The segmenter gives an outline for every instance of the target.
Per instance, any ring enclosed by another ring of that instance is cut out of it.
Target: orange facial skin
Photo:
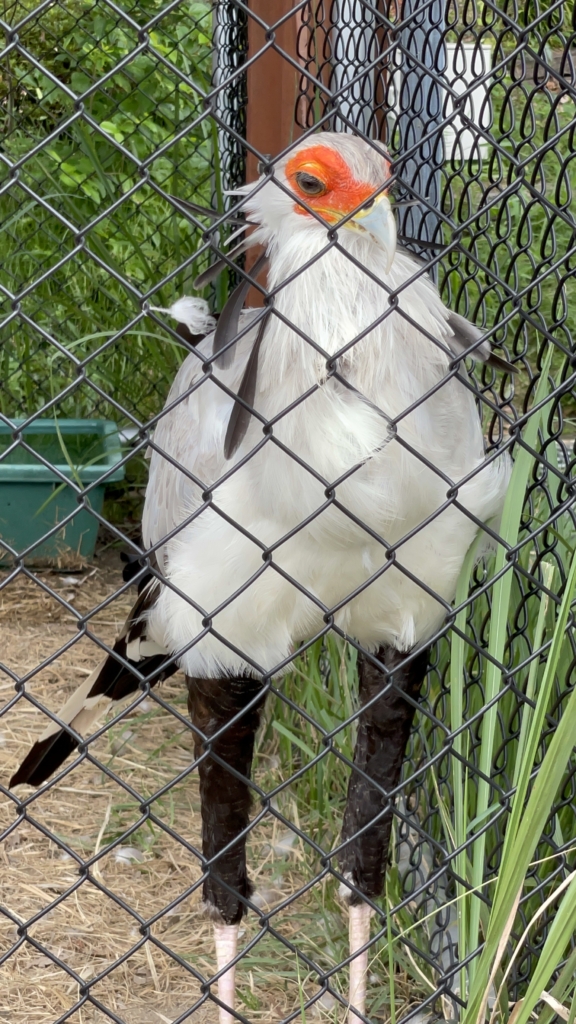
[[[292,157],[286,166],[286,174],[291,187],[296,195],[328,223],[336,223],[349,213],[356,209],[372,197],[375,191],[374,187],[355,179],[342,156],[328,147],[316,145],[299,152]],[[304,172],[318,178],[325,184],[325,192],[321,195],[311,196],[306,194],[299,188],[295,177],[298,172]],[[306,216],[311,216],[304,207],[297,203],[294,208],[297,213]]]

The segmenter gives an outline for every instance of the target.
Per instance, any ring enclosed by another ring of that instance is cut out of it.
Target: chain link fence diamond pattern
[[[50,531],[65,547],[53,564],[37,566],[32,548],[15,550],[2,531],[2,736],[20,756],[74,686],[110,649],[132,602],[132,585],[120,577],[119,550],[142,557],[138,524],[150,448],[173,377],[193,344],[164,312],[220,254],[243,213],[243,200],[227,194],[243,184],[252,158],[273,178],[275,153],[257,151],[250,117],[274,115],[250,86],[251,69],[267,57],[288,69],[291,133],[278,150],[317,130],[353,131],[385,145],[392,156],[401,243],[425,262],[448,306],[482,328],[497,351],[521,371],[514,377],[481,364],[452,368],[475,394],[489,460],[504,448],[530,462],[518,536],[504,541],[498,524],[487,524],[503,562],[489,552],[479,561],[437,634],[396,800],[390,868],[371,935],[368,1018],[461,1019],[468,970],[480,954],[519,770],[520,752],[546,661],[576,539],[574,504],[576,237],[573,207],[576,27],[573,3],[532,0],[528,3],[332,2],[270,3],[268,12],[239,0],[118,3],[5,3],[2,12],[0,198],[3,244],[1,270],[0,470],[16,458],[58,468],[52,507],[71,492],[70,525],[79,505],[101,530],[95,563],[78,569],[60,522]],[[214,867],[202,858],[193,728],[186,712],[184,679],[178,674],[159,688],[146,676],[132,704],[102,722],[60,774],[39,790],[10,791],[2,779],[2,841],[7,869],[0,918],[5,1020],[12,1022],[215,1021],[214,960],[200,905],[202,882]],[[238,1014],[245,1021],[343,1018],[346,1006],[347,947],[337,889],[340,828],[358,721],[357,668],[359,645],[338,623],[337,608],[322,608],[322,627],[294,658],[286,678],[265,677],[269,695],[257,744],[247,859],[257,887],[242,929]],[[557,911],[551,892],[574,868],[576,762],[571,761],[531,861],[505,955],[509,1004],[525,995]],[[125,468],[126,480],[110,483],[100,512],[91,486],[31,437],[38,418],[113,420],[121,429],[116,465]],[[570,616],[534,766],[541,764],[570,698],[576,673],[576,637]],[[216,313],[251,266],[242,255],[204,292]],[[325,480],[326,502],[351,517],[333,481]],[[401,560],[401,547],[380,539],[390,565]],[[461,905],[480,921],[475,947]],[[544,367],[547,380],[543,415],[535,398]],[[458,488],[447,482],[446,501],[458,504]],[[217,616],[209,608],[205,628],[217,630]],[[275,551],[254,538],[271,565]],[[212,209],[212,217],[186,206],[187,202]],[[208,359],[198,388],[214,371]],[[498,578],[511,581],[507,601]]]

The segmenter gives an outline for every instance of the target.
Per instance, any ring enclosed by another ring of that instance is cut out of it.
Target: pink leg
[[[367,972],[368,968],[368,949],[358,955],[350,964],[349,1005],[348,1024],[364,1024],[354,1009],[365,1016]],[[361,906],[349,906],[349,938],[350,954],[361,948],[370,940],[370,923],[371,909],[366,903]]]
[[[236,956],[239,925],[214,924],[214,934],[217,966],[219,972]],[[231,1010],[235,1008],[235,964],[219,978],[217,992],[219,1000]],[[219,1006],[219,1024],[235,1024],[236,1020],[232,1013]]]

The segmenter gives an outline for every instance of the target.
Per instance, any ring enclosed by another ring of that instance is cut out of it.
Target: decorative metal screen
[[[155,689],[146,677],[133,701],[104,720],[60,773],[38,790],[9,790],[8,775],[75,687],[110,649],[136,594],[122,578],[121,551],[145,565],[139,525],[148,464],[145,456],[174,376],[192,346],[165,312],[178,297],[192,294],[197,275],[222,253],[229,268],[203,291],[216,313],[253,265],[227,255],[226,240],[244,216],[244,199],[233,193],[256,165],[273,177],[275,158],[317,130],[352,132],[386,146],[392,159],[400,242],[425,262],[447,307],[471,320],[519,371],[515,376],[468,363],[489,459],[505,448],[526,468],[518,528],[503,539],[501,523],[487,524],[494,544],[471,569],[437,634],[396,800],[387,886],[373,922],[366,1014],[368,1020],[462,1020],[482,948],[523,761],[576,544],[574,501],[576,246],[573,194],[576,25],[573,0],[481,3],[404,0],[246,3],[239,1],[3,2],[0,71],[2,253],[0,259],[0,740],[10,762],[1,782],[0,1020],[16,1024],[216,1020],[212,935],[201,911],[200,890],[209,866],[202,857],[194,743],[181,674]],[[328,617],[321,635],[294,654],[294,669],[282,680],[267,680],[269,695],[257,743],[247,857],[257,890],[240,932],[238,1020],[344,1019],[348,965],[344,916],[337,894],[339,836],[357,725],[357,644]],[[576,763],[572,754],[530,860],[499,969],[490,980],[486,1010],[507,1017],[527,992],[560,911],[561,884],[574,872]],[[85,481],[58,430],[52,449],[28,440],[38,419],[114,421],[120,430],[114,469]],[[573,610],[569,612],[526,789],[529,795],[572,697],[576,666]],[[8,504],[20,501],[27,521],[56,510],[48,538],[58,551],[39,560],[36,540],[15,551],[7,532]],[[569,1012],[575,953],[566,941],[544,986],[551,994],[538,1010],[540,1024]],[[13,463],[56,468],[50,495],[39,503],[8,490]],[[79,506],[100,531],[93,561],[66,544]],[[286,79],[282,112],[250,77],[264,59]],[[274,152],[257,148],[263,130],[276,139]],[[289,108],[290,136],[274,127]],[[108,488],[100,511],[94,494],[99,481]],[[458,502],[458,488],[447,486],[447,501]],[[61,520],[64,494],[73,502]],[[212,208],[207,216],[185,203]]]

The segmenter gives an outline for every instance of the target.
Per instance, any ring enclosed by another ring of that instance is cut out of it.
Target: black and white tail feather
[[[107,655],[88,678],[74,692],[57,714],[58,721],[51,720],[44,733],[36,742],[10,781],[10,787],[23,783],[39,786],[57,770],[78,745],[72,730],[83,737],[89,735],[103,714],[138,690],[142,678],[154,677],[150,679],[151,687],[170,677],[178,668],[177,662],[169,660],[169,653],[146,636],[146,612],[155,603],[161,584],[151,574],[141,587],[140,593],[112,650],[113,654]]]

